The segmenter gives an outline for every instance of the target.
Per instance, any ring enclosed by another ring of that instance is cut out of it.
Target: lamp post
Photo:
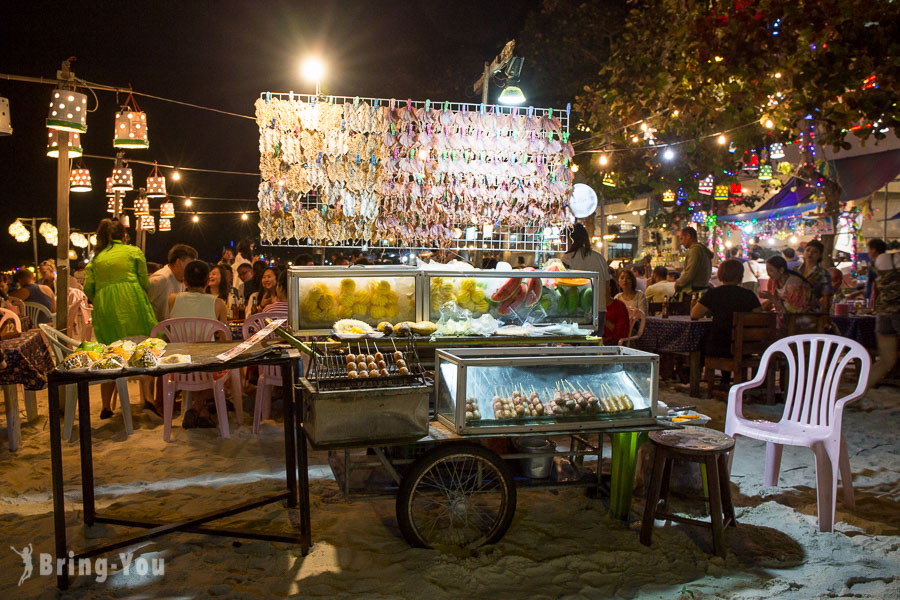
[[[318,57],[308,57],[303,62],[301,66],[301,73],[307,80],[315,82],[315,94],[317,98],[320,94],[320,80],[324,73],[325,68],[323,63]]]
[[[515,40],[510,40],[504,47],[499,55],[494,58],[490,63],[485,62],[483,73],[473,86],[473,92],[481,92],[483,105],[488,103],[488,97],[489,85],[492,77],[499,72],[506,70],[509,77],[514,80],[518,78],[524,59],[512,55],[515,45]],[[520,88],[510,84],[501,92],[500,102],[506,104],[520,104],[525,102],[525,97]]]

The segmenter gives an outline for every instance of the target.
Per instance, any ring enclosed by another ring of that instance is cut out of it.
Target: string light
[[[170,176],[172,180],[175,181],[180,181],[181,177],[181,173],[177,170],[173,170]]]
[[[192,222],[196,223],[199,222],[199,216],[195,214],[192,218]]]
[[[606,154],[601,154],[599,158],[599,164],[602,166],[606,166],[608,163],[608,158]]]
[[[718,144],[722,145],[726,145],[727,140],[724,134],[720,134],[717,139]]]
[[[190,198],[186,198],[184,201],[184,206],[188,207],[192,206],[192,201]]]
[[[665,160],[671,160],[674,158],[675,154],[671,147],[667,147],[663,152],[662,157]]]
[[[242,213],[241,215],[241,219],[242,221],[246,221],[248,220],[248,216],[247,213]]]

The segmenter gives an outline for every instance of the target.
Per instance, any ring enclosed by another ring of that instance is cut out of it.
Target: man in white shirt
[[[668,271],[666,267],[661,265],[654,268],[651,279],[651,284],[647,286],[645,293],[648,302],[663,302],[665,298],[671,298],[675,293],[675,283],[672,281],[667,281]]]
[[[170,295],[184,291],[183,279],[184,269],[187,264],[198,257],[197,251],[190,246],[183,244],[177,244],[171,248],[168,254],[168,264],[150,275],[148,295],[158,322],[169,318],[169,312],[168,299]]]
[[[641,264],[637,265],[634,265],[632,269],[635,275],[636,281],[636,290],[641,292],[645,292],[648,284],[648,280],[645,276],[646,272],[645,267]]]

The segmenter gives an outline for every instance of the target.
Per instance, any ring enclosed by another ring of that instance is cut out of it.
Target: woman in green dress
[[[145,257],[138,247],[124,244],[125,231],[123,226],[118,220],[102,219],[96,232],[97,242],[94,259],[85,267],[84,292],[93,305],[92,322],[97,341],[107,344],[120,339],[137,336],[148,336],[157,322],[146,291],[149,286],[149,282]],[[102,407],[101,418],[108,418],[112,415],[110,404],[114,383],[101,385]],[[144,385],[142,381],[142,395],[146,399]]]

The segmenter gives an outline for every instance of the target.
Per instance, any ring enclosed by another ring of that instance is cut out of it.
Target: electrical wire
[[[598,153],[609,154],[617,152],[629,152],[676,146],[690,143],[696,141],[695,139],[647,145],[632,147],[589,150],[580,150],[575,152],[575,155],[583,154]],[[727,134],[750,126],[756,125],[759,121],[753,121],[726,130],[699,137],[699,141],[712,138]]]
[[[147,165],[180,170],[196,172],[203,172],[220,174],[241,175],[260,177],[260,173],[246,172],[198,168],[161,164],[155,161],[148,161],[136,159],[126,158],[122,162]],[[89,158],[116,161],[115,157],[104,156],[100,155],[83,154],[81,158]]]

